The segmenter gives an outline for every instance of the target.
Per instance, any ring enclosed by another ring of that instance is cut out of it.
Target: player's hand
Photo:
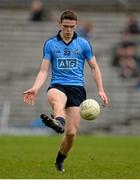
[[[100,91],[98,92],[101,99],[103,103],[102,105],[105,107],[108,106],[109,102],[108,98],[105,92],[104,91]]]
[[[35,89],[31,88],[31,89],[25,91],[24,94],[24,102],[28,104],[33,106],[35,103],[35,98],[37,94],[37,91]]]

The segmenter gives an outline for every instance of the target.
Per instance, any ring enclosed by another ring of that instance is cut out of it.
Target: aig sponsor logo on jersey
[[[60,69],[77,69],[78,65],[78,59],[76,58],[58,58],[57,61],[57,68]]]

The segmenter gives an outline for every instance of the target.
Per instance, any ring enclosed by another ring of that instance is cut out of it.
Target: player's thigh
[[[66,93],[64,93],[58,89],[54,88],[52,88],[48,90],[47,94],[48,100],[50,104],[50,105],[55,106],[53,105],[58,105],[59,107],[63,106],[64,109],[67,101],[67,96],[64,94]]]
[[[78,128],[80,123],[80,119],[81,119],[79,111],[79,107],[69,107],[67,108],[66,109],[66,125],[65,129],[66,133],[71,134],[76,134]]]

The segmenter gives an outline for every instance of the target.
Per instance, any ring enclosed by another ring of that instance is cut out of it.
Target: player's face
[[[77,21],[73,20],[64,19],[60,24],[60,28],[62,32],[64,38],[72,38],[74,31],[77,25]]]

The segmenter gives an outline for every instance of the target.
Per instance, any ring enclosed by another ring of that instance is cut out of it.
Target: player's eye
[[[63,27],[68,28],[74,28],[75,26],[74,25],[72,26],[63,25]]]

